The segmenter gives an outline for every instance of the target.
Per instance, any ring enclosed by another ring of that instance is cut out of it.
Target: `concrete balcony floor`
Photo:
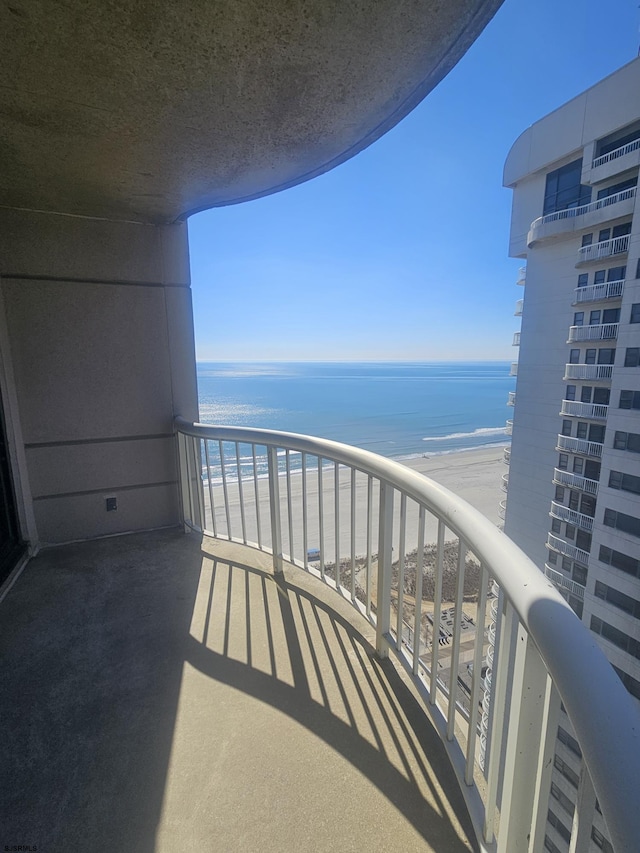
[[[289,566],[282,580],[275,580],[268,557],[246,548],[171,530],[66,546],[46,551],[30,562],[0,606],[0,644],[3,659],[0,844],[37,845],[39,851],[173,851],[187,849],[218,851],[432,851],[455,853],[477,849],[462,798],[438,738],[419,707],[410,685],[391,663],[374,658],[371,628],[349,606],[316,580]]]

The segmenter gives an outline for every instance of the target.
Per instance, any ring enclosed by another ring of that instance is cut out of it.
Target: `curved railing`
[[[640,713],[592,637],[545,575],[503,534],[478,511],[440,485],[390,459],[328,440],[268,430],[195,424],[176,419],[184,525],[205,534],[249,544],[273,555],[274,571],[281,572],[285,560],[316,575],[345,598],[375,626],[377,652],[382,658],[394,653],[411,677],[441,738],[462,789],[482,851],[543,850],[552,761],[561,701],[569,717],[590,772],[582,774],[582,802],[597,797],[617,853],[636,850],[640,831],[635,785],[640,758]],[[488,695],[481,688],[483,662],[489,645],[488,628],[497,639]],[[490,723],[482,735],[484,770],[480,770],[480,717],[483,706],[490,711]]]
[[[556,221],[576,218],[584,215],[616,204],[623,201],[629,200],[634,198],[636,194],[636,187],[632,187],[619,192],[605,197],[587,204],[558,211],[539,217],[531,223],[531,231],[545,224]]]

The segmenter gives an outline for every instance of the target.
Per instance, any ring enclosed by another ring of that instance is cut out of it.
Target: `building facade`
[[[513,342],[519,349],[515,396],[504,530],[551,579],[591,631],[630,693],[640,700],[640,218],[636,199],[640,154],[640,59],[636,59],[523,132],[511,149],[505,165],[504,184],[514,190],[509,255],[527,260],[517,282],[525,284],[524,298],[515,308],[523,323]],[[581,769],[580,752],[565,714],[561,713],[545,845],[552,853],[568,851],[575,811],[593,818],[580,824],[590,824],[589,850],[611,850],[594,794],[577,797]]]

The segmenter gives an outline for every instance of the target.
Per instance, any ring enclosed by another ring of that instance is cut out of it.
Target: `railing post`
[[[267,450],[268,458],[268,475],[270,510],[271,532],[273,559],[273,572],[280,575],[283,571],[282,539],[281,520],[281,512],[279,486],[277,448],[274,446],[268,446]]]
[[[182,514],[182,520],[185,533],[191,532],[191,527],[186,521],[192,521],[191,517],[190,487],[188,467],[188,458],[187,443],[190,439],[185,435],[179,432],[177,433],[178,465],[181,498]]]
[[[553,767],[553,760],[556,744],[561,703],[559,694],[551,678],[548,676],[545,696],[541,738],[536,776],[535,795],[533,806],[533,819],[531,837],[529,847],[530,853],[543,853]]]
[[[376,648],[379,658],[387,658],[389,654],[389,644],[391,588],[393,551],[392,544],[394,488],[381,480],[380,485],[379,512],[379,529],[376,606]]]
[[[569,853],[580,853],[584,850],[588,850],[590,845],[592,827],[594,819],[596,796],[592,781],[585,763],[582,762],[577,800],[573,819],[572,832]]]

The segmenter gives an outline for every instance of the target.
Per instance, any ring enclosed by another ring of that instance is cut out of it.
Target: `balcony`
[[[512,435],[513,427],[513,420],[511,419],[507,419],[506,422],[505,429],[505,433],[508,435]]]
[[[589,494],[596,495],[598,491],[599,481],[589,479],[577,474],[561,469],[555,468],[553,482],[556,484],[583,491]]]
[[[514,346],[518,346],[520,345],[520,341],[521,333],[518,331],[514,333],[513,338],[512,345]]]
[[[593,159],[591,167],[591,174],[589,178],[590,182],[595,183],[606,179],[640,165],[640,139],[636,139],[608,153]]]
[[[509,392],[508,393],[508,398],[507,405],[512,407],[515,406],[516,400],[516,393],[515,391],[511,391]]]
[[[545,564],[545,575],[558,587],[566,590],[575,595],[581,599],[584,599],[585,587],[565,575],[548,564]]]
[[[601,260],[615,255],[627,253],[629,246],[629,234],[585,246],[579,249],[576,266],[593,261]]]
[[[577,304],[601,301],[621,297],[624,291],[625,279],[591,285],[575,288],[575,299],[573,304]]]
[[[528,248],[542,240],[566,234],[572,231],[579,230],[602,224],[607,221],[629,215],[633,213],[636,193],[636,187],[632,187],[622,191],[584,205],[550,213],[536,219],[531,224],[527,239]]]
[[[509,477],[508,473],[506,473],[501,476],[501,487],[503,491],[507,492],[508,490]]]
[[[506,516],[506,499],[503,499],[499,504],[499,517],[504,520]]]
[[[604,444],[562,435],[558,435],[557,450],[562,451],[567,451],[575,454],[579,454],[597,458],[601,458]]]
[[[593,518],[554,501],[552,501],[550,515],[555,518],[569,523],[582,529],[591,532],[593,528]]]
[[[507,465],[510,464],[510,459],[511,451],[508,447],[503,449],[503,460]]]
[[[514,312],[514,316],[522,316],[523,310],[523,306],[524,300],[520,299],[516,301],[515,311]]]
[[[516,281],[516,285],[521,286],[525,286],[526,282],[526,266],[523,266],[518,269],[518,277]]]
[[[589,557],[589,553],[577,547],[561,538],[549,533],[547,537],[547,547],[556,552],[569,557],[579,562],[584,565],[588,565]]]
[[[511,362],[510,372],[509,376],[517,376],[518,372],[518,362],[513,362],[512,364]]]
[[[618,332],[619,323],[606,323],[608,324],[591,325],[571,326],[569,330],[569,335],[567,343],[583,341],[616,340]]]
[[[562,400],[562,404],[560,414],[565,416],[585,418],[595,420],[603,420],[607,418],[608,410],[609,406],[602,404],[585,403],[577,401]]]
[[[602,364],[598,365],[592,364],[567,364],[565,367],[564,379],[606,381],[611,379],[613,370],[613,365],[608,365]]]

